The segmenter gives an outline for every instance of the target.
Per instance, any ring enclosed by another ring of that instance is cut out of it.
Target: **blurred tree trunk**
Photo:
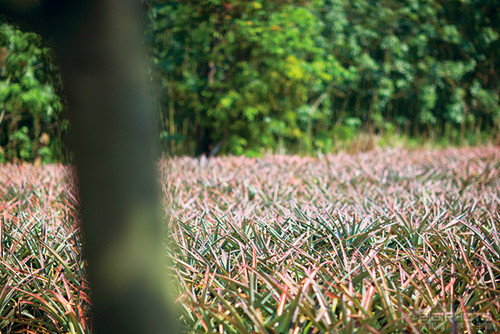
[[[159,200],[153,148],[154,138],[153,113],[154,107],[149,88],[143,52],[139,0],[45,0],[0,0],[0,7],[52,39],[62,71],[65,92],[71,115],[72,142],[77,164],[86,254],[88,262],[88,276],[92,289],[94,333],[175,333],[175,313],[170,302],[162,229],[160,222]]]

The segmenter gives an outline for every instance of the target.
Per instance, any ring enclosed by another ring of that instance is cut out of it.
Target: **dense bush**
[[[212,144],[222,140],[226,151],[233,153],[251,152],[263,147],[279,148],[280,143],[293,150],[329,150],[340,141],[350,141],[362,131],[390,135],[396,132],[455,143],[465,140],[473,143],[497,131],[500,121],[498,75],[494,69],[498,68],[499,48],[498,11],[494,1],[401,1],[361,1],[325,0],[292,2],[288,1],[158,1],[150,1],[150,39],[155,67],[162,89],[163,138],[167,148],[208,150]]]
[[[495,1],[387,1],[375,2],[363,0],[354,2],[334,0],[326,0],[321,11],[322,22],[327,23],[323,35],[328,41],[327,46],[343,66],[354,69],[353,81],[348,84],[340,85],[332,94],[334,119],[343,119],[347,117],[355,117],[361,120],[365,128],[381,132],[393,126],[411,135],[435,136],[453,140],[466,137],[471,140],[481,131],[497,131],[500,120],[498,74],[493,69],[498,67],[499,45],[499,12]]]
[[[370,1],[318,0],[284,1],[259,0],[253,1],[190,0],[182,1],[149,0],[143,2],[148,9],[146,35],[152,63],[152,76],[157,82],[160,105],[160,135],[163,148],[170,153],[197,154],[217,149],[234,154],[260,154],[264,148],[278,151],[283,148],[291,152],[329,151],[360,139],[360,132],[376,134],[381,144],[386,144],[398,135],[444,143],[478,143],[498,135],[500,123],[500,89],[498,72],[500,55],[500,14],[495,1],[464,0],[456,1]],[[54,68],[38,37],[2,25],[0,43],[4,54],[1,75],[0,105],[4,118],[0,124],[1,157],[5,160],[42,158],[47,161],[62,158],[61,139],[68,124],[62,116],[62,106],[52,83]],[[359,146],[368,148],[374,145],[369,140]],[[49,138],[48,145],[41,143],[39,138]]]
[[[330,83],[339,84],[348,73],[320,44],[323,24],[311,5],[304,1],[298,5],[280,1],[233,1],[229,3],[218,3],[214,1],[187,1],[173,4],[160,4],[156,2],[151,8],[151,30],[155,71],[159,75],[162,88],[164,139],[171,142],[180,139],[195,139],[195,149],[202,151],[210,150],[210,145],[222,140],[227,150],[237,154],[262,147],[275,147],[281,142],[288,144],[311,144],[313,122],[330,118],[325,108],[312,107]]]
[[[23,32],[7,24],[1,24],[0,29],[0,162],[21,160],[50,162],[62,160],[64,151],[62,141],[69,124],[63,115],[63,108],[60,96],[56,93],[59,86],[57,72],[52,60],[52,54],[50,49],[43,45],[41,38],[37,34],[29,32]]]

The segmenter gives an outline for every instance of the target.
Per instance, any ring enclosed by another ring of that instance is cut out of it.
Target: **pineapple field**
[[[409,150],[393,149],[354,154],[323,155],[315,157],[271,155],[260,158],[238,157],[197,158],[179,157],[162,159],[158,164],[164,209],[165,250],[168,254],[172,288],[183,333],[491,333],[500,331],[500,147],[487,146],[475,148],[452,148],[437,150]],[[92,329],[90,288],[86,280],[86,265],[82,251],[84,241],[79,230],[79,201],[74,168],[65,165],[0,164],[0,333],[90,333]]]

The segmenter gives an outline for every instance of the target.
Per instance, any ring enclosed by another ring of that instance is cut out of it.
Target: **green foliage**
[[[0,29],[0,162],[17,160],[51,162],[63,159],[62,137],[69,126],[62,113],[63,108],[61,100],[56,91],[59,85],[57,81],[56,69],[53,65],[50,49],[43,45],[41,39],[37,34],[23,32],[8,24],[1,24]]]
[[[331,82],[341,81],[344,70],[332,55],[326,54],[319,37],[323,24],[313,11],[312,3],[306,2],[292,4],[285,2],[255,1],[234,1],[230,3],[209,1],[167,3],[155,2],[151,7],[150,13],[152,52],[155,70],[163,89],[163,113],[162,126],[169,135],[168,140],[174,140],[174,134],[182,134],[178,139],[196,138],[197,144],[188,146],[190,153],[208,151],[217,141],[224,140],[226,152],[241,154],[248,150],[264,147],[276,149],[280,143],[297,144],[312,139],[307,130],[314,122],[328,116],[323,109],[312,108],[312,104]],[[179,147],[170,142],[171,147]]]
[[[160,139],[165,151],[176,154],[200,154],[221,148],[222,153],[257,155],[267,151],[282,151],[308,153],[327,152],[348,146],[364,133],[381,138],[390,146],[390,138],[404,137],[416,142],[429,141],[451,144],[479,144],[498,135],[500,127],[500,88],[498,71],[500,55],[500,19],[496,1],[391,1],[302,0],[298,1],[244,0],[226,1],[219,0],[185,1],[149,0],[144,2],[148,9],[146,36],[152,64],[152,75],[157,82],[160,105]],[[0,124],[0,160],[39,159],[49,161],[63,157],[61,142],[67,127],[53,81],[56,76],[47,50],[36,35],[19,31],[3,24],[0,43],[8,51],[7,62],[1,62],[0,101],[5,118]],[[41,134],[47,134],[51,144],[40,145]]]
[[[325,31],[329,41],[327,46],[345,67],[355,67],[356,73],[352,85],[340,85],[334,105],[338,117],[343,118],[356,116],[361,119],[366,130],[384,131],[385,122],[394,123],[400,131],[414,136],[428,134],[440,137],[446,135],[447,128],[470,133],[480,131],[497,132],[500,124],[497,117],[498,103],[492,102],[499,97],[498,75],[484,70],[489,67],[494,68],[498,66],[498,19],[494,3],[473,1],[467,2],[449,1],[442,4],[435,1],[405,1],[401,2],[387,1],[377,2],[363,1],[351,2],[326,0],[322,9],[323,22],[330,25]],[[490,96],[484,104],[479,102],[478,92],[483,89]]]
[[[361,131],[380,134],[397,132],[414,137],[441,138],[458,144],[467,138],[477,138],[477,133],[494,134],[500,129],[498,75],[493,69],[498,67],[499,34],[498,19],[493,2],[466,2],[450,1],[443,4],[433,1],[373,2],[365,0],[353,2],[333,0],[289,2],[285,1],[186,1],[150,1],[150,39],[155,69],[162,87],[162,129],[168,136],[164,146],[174,152],[184,152],[187,146],[190,153],[208,151],[217,141],[222,141],[226,152],[240,154],[264,147],[276,150],[282,145],[291,151],[329,151],[340,143],[353,140]]]

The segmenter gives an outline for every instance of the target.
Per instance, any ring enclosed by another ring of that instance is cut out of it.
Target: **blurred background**
[[[150,57],[150,77],[155,82],[158,105],[158,139],[164,153],[177,155],[224,154],[258,156],[269,153],[312,154],[342,151],[355,152],[390,146],[405,147],[498,144],[500,123],[500,13],[498,2],[493,0],[408,0],[402,1],[286,0],[228,1],[216,0],[178,1],[144,0],[146,11],[144,34]],[[71,161],[71,154],[65,144],[70,129],[59,72],[49,43],[33,32],[21,30],[3,20],[0,24],[0,162],[23,161],[42,163]]]

